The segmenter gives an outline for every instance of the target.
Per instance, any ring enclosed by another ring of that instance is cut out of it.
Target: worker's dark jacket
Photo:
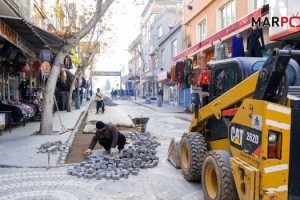
[[[116,147],[118,139],[118,133],[119,133],[115,127],[111,124],[105,124],[105,131],[102,133],[98,133],[100,132],[96,131],[95,135],[92,140],[89,146],[89,149],[94,149],[95,146],[99,140],[99,139],[104,138],[111,140],[112,140],[112,142],[111,147],[114,148]]]

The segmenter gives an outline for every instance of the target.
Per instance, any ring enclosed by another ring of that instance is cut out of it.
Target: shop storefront
[[[169,104],[174,105],[178,105],[178,89],[176,85],[175,86],[176,82],[171,80],[171,74],[166,71],[162,71],[158,73],[158,86],[159,90],[162,89],[163,93],[163,101],[169,102]]]
[[[1,16],[0,19],[0,86],[1,90],[0,95],[1,100],[0,105],[0,112],[10,112],[12,120],[14,123],[24,122],[29,119],[39,119],[42,107],[42,91],[46,81],[44,78],[51,69],[50,65],[43,69],[39,55],[43,48],[48,44],[34,29],[29,23],[20,18],[16,18]],[[57,46],[62,44],[60,40],[52,40]],[[58,39],[54,36],[47,39]],[[49,52],[54,52],[48,48]],[[48,72],[45,71],[47,68]]]

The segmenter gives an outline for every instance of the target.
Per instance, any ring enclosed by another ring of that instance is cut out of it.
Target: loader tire
[[[201,181],[201,172],[204,159],[207,152],[207,145],[204,136],[200,133],[194,132],[190,132],[192,133],[184,133],[181,140],[180,145],[180,152],[182,173],[183,173],[185,179],[189,181]]]
[[[239,199],[238,196],[229,160],[231,156],[230,152],[220,150],[218,151],[209,151],[205,159],[203,164],[202,175],[202,183],[204,196],[206,200],[235,200]]]

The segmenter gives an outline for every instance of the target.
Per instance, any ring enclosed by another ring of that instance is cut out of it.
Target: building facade
[[[170,77],[171,67],[174,63],[173,58],[178,52],[182,51],[182,30],[181,21],[174,26],[172,28],[165,36],[161,38],[158,44],[159,49],[158,74],[158,87],[163,90],[163,101],[167,101],[171,104],[178,105],[179,103],[178,89],[179,89],[177,85],[175,83],[177,82],[172,81]]]

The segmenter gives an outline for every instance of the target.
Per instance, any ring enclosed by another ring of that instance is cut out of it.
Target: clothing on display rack
[[[51,70],[51,66],[49,62],[46,61],[42,63],[41,66],[41,71],[42,77],[45,81],[46,77],[47,79],[49,75]]]
[[[184,66],[182,61],[180,61],[176,63],[176,71],[177,83],[179,87],[179,88],[183,88],[184,78]]]
[[[207,66],[206,53],[205,53],[201,51],[197,54],[197,64],[200,68],[201,69],[207,69]]]
[[[192,60],[193,59],[187,58],[185,59],[184,60],[184,73],[187,74],[191,73],[193,71]]]
[[[240,34],[236,34],[238,35],[233,36],[232,41],[232,57],[243,57],[244,55],[243,37],[240,36]]]
[[[226,43],[222,42],[221,42],[217,44],[216,44],[214,48],[214,60],[217,60],[215,61],[220,60],[227,59],[228,57],[228,48]]]
[[[176,73],[176,67],[177,66],[173,65],[171,67],[171,79],[172,81],[176,81],[177,80]]]
[[[51,62],[53,58],[53,55],[50,49],[48,48],[44,48],[46,49],[43,49],[40,51],[39,58],[41,62],[48,61],[46,62]]]
[[[25,99],[26,97],[27,89],[27,85],[26,81],[23,80],[23,82],[22,80],[19,86],[20,93],[21,95],[21,99]]]
[[[264,48],[264,41],[262,29],[255,26],[254,26],[248,31],[247,42],[247,49],[249,52],[249,56],[252,57],[262,57],[262,51]],[[259,40],[260,38],[261,42],[260,44]]]
[[[41,69],[40,70],[41,66],[41,65],[39,61],[34,61],[36,62],[33,62],[32,66],[33,70],[32,77],[35,78],[39,77]]]

